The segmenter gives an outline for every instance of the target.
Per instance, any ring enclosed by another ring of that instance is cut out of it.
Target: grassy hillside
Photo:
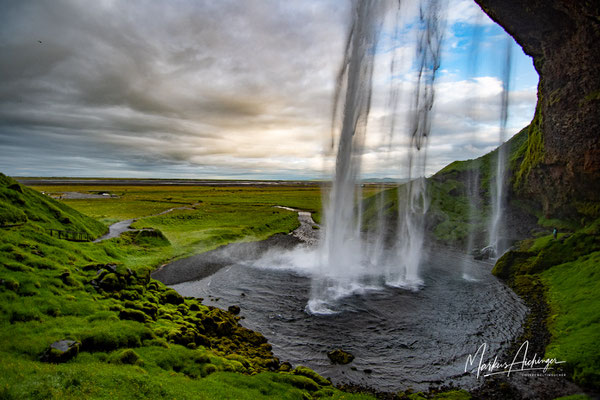
[[[575,382],[596,390],[600,387],[600,351],[597,345],[600,341],[600,278],[598,268],[600,264],[600,219],[572,233],[561,234],[555,239],[550,235],[522,242],[519,249],[507,253],[499,259],[493,270],[494,274],[506,280],[517,293],[527,299],[535,292],[541,293],[545,301],[549,306],[549,313],[543,316],[550,335],[545,351],[547,357],[566,361],[566,370]]]
[[[5,175],[0,174],[0,226],[5,227],[26,225],[30,227],[35,227],[40,230],[47,229],[55,229],[85,232],[93,237],[99,236],[107,231],[107,226],[47,196],[43,196],[36,192],[18,183]]]
[[[160,252],[153,243],[144,242],[134,234],[100,243],[73,242],[48,235],[48,228],[78,230],[97,236],[107,230],[104,225],[46,196],[29,189],[2,175],[0,179],[3,219],[0,242],[0,354],[0,399],[127,398],[249,398],[278,398],[300,399],[312,397],[349,398],[369,398],[362,395],[351,395],[332,388],[329,382],[309,369],[292,367],[275,359],[264,337],[241,326],[238,317],[230,312],[203,305],[199,300],[179,296],[176,292],[149,278],[152,265],[141,265],[139,254]]]
[[[459,248],[465,248],[469,232],[472,228],[476,237],[487,238],[486,229],[491,212],[490,195],[490,185],[496,174],[496,162],[498,149],[476,159],[461,161],[455,161],[427,179],[427,188],[430,204],[427,216],[427,229],[433,240]],[[392,188],[379,195],[375,195],[365,200],[363,204],[364,209],[365,227],[372,228],[376,225],[379,206],[383,205],[386,221],[394,220],[398,210],[398,190],[403,194],[404,189],[401,185],[400,189]],[[529,128],[526,127],[515,135],[503,145],[506,149],[509,170],[506,191],[510,189],[512,175],[519,167],[527,146]],[[470,197],[475,201],[472,208]],[[482,247],[488,243],[481,243]]]

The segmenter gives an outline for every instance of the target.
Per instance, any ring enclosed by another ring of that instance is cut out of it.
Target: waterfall
[[[420,29],[417,30],[417,51],[416,55],[417,69],[417,80],[414,92],[410,120],[410,145],[408,151],[408,176],[409,182],[404,186],[404,190],[399,190],[399,208],[396,248],[396,256],[401,265],[387,278],[387,283],[391,285],[416,289],[423,283],[419,275],[419,267],[421,259],[424,237],[425,217],[429,204],[426,188],[425,174],[427,155],[427,146],[431,129],[432,111],[435,97],[434,84],[440,64],[440,54],[443,35],[442,6],[442,1],[433,0],[421,3],[419,21]]]
[[[388,239],[388,226],[383,215],[384,192],[376,200],[380,205],[378,223],[373,235],[362,232],[362,197],[359,182],[368,118],[371,105],[374,64],[383,19],[393,4],[396,8],[396,30],[399,22],[400,2],[363,0],[355,2],[353,9],[353,22],[347,38],[343,63],[337,78],[332,120],[335,127],[337,117],[341,114],[341,130],[337,144],[335,175],[325,210],[324,229],[320,245],[319,271],[313,278],[307,310],[313,313],[333,313],[338,299],[381,283],[418,290],[422,284],[419,269],[424,238],[425,215],[428,205],[425,182],[426,151],[430,132],[436,73],[439,67],[444,14],[441,0],[421,1],[417,32],[415,65],[416,75],[407,135],[409,144],[407,158],[408,183],[398,188],[398,209],[395,238]],[[398,89],[394,79],[394,57],[390,69],[390,137],[397,134]]]
[[[341,132],[337,150],[335,176],[331,190],[329,202],[325,210],[325,226],[321,248],[320,275],[313,279],[311,298],[308,305],[310,312],[326,313],[330,304],[351,290],[356,280],[360,276],[362,260],[360,225],[355,204],[357,193],[356,187],[360,172],[362,148],[366,131],[366,125],[371,103],[373,66],[378,33],[378,27],[383,9],[381,1],[357,1],[353,10],[353,23],[348,36],[342,67],[338,76],[334,102],[333,119],[334,124],[340,104],[341,94],[345,91]]]
[[[475,235],[479,220],[478,217],[478,211],[481,206],[479,193],[480,185],[480,165],[475,169],[467,171],[466,193],[469,201],[468,216],[468,222],[469,229],[466,243],[465,254],[471,254],[475,249]],[[471,37],[471,43],[469,49],[469,55],[467,63],[468,72],[470,77],[476,77],[479,66],[479,51],[481,42],[482,28],[482,15],[477,13],[477,17]],[[463,279],[472,281],[475,279],[470,275],[468,265],[470,265],[470,261],[466,257],[462,264],[463,272]],[[472,106],[477,101],[470,101],[467,105],[467,113],[469,118],[474,119]]]
[[[496,170],[494,182],[490,192],[492,201],[492,215],[490,220],[489,235],[489,246],[494,250],[495,256],[500,256],[506,249],[506,244],[501,241],[501,234],[503,230],[503,220],[505,197],[505,180],[506,170],[507,146],[503,145],[506,139],[506,128],[508,116],[509,98],[509,87],[511,75],[512,39],[507,37],[505,45],[504,63],[502,73],[502,86],[500,116],[499,147],[497,151]]]

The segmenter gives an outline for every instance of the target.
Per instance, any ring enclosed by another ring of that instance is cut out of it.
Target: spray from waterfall
[[[366,131],[367,120],[371,104],[373,65],[377,41],[379,23],[383,9],[381,1],[357,1],[353,10],[353,21],[346,44],[342,67],[338,75],[334,101],[333,120],[339,115],[340,100],[345,92],[342,116],[342,126],[337,150],[335,176],[331,190],[329,202],[325,210],[325,227],[323,237],[319,277],[313,280],[308,308],[314,313],[327,313],[329,304],[351,291],[360,274],[362,255],[360,251],[361,246],[360,229],[355,201],[357,195],[356,186],[360,172],[362,148]]]
[[[499,147],[497,150],[497,158],[495,179],[494,184],[491,188],[492,204],[492,213],[489,231],[489,246],[493,249],[496,256],[503,254],[506,249],[506,245],[502,240],[504,208],[505,198],[505,189],[507,146],[503,145],[506,138],[506,128],[508,117],[509,95],[512,60],[512,39],[507,37],[505,44],[504,62],[502,73],[502,84],[499,140]]]
[[[364,233],[362,227],[362,197],[359,183],[368,117],[371,105],[374,64],[383,18],[392,4],[396,7],[396,22],[399,18],[400,2],[391,2],[363,0],[356,2],[353,11],[353,23],[348,35],[342,67],[338,75],[333,114],[334,124],[337,117],[341,115],[341,131],[337,144],[335,175],[325,212],[325,223],[320,252],[320,271],[313,279],[307,310],[313,313],[335,313],[335,305],[340,298],[384,284],[413,289],[418,289],[423,283],[418,273],[424,238],[425,215],[428,207],[428,202],[425,184],[426,151],[431,127],[435,78],[440,65],[440,53],[444,27],[442,17],[443,0],[422,1],[418,20],[416,57],[414,61],[416,73],[408,130],[407,184],[398,188],[398,212],[395,230],[390,230],[383,216],[383,208],[378,211],[379,226],[374,229],[375,235]],[[400,130],[397,122],[399,89],[395,87],[395,58],[392,57],[390,78],[391,84],[388,108],[391,117],[390,138]],[[383,193],[377,201],[382,208],[387,196]],[[397,29],[393,39],[400,37]]]
[[[420,29],[417,30],[417,81],[413,96],[413,101],[410,120],[410,146],[408,150],[408,177],[409,181],[399,193],[398,237],[396,243],[396,254],[401,268],[397,269],[387,277],[387,284],[415,289],[424,284],[419,275],[419,270],[424,242],[425,216],[429,206],[425,177],[427,156],[427,146],[431,130],[431,123],[435,94],[434,87],[435,81],[440,64],[440,58],[444,27],[442,16],[442,1],[432,0],[421,4],[419,18]]]
[[[475,250],[475,235],[478,224],[478,217],[481,204],[479,193],[480,185],[480,167],[467,170],[466,187],[466,194],[469,201],[468,218],[468,229],[465,253],[470,254]],[[471,42],[469,48],[469,55],[467,61],[467,66],[468,76],[476,77],[479,66],[479,53],[483,28],[481,14],[477,14],[471,38]],[[470,281],[474,280],[469,271],[470,263],[466,257],[462,264],[463,272],[463,279]],[[474,101],[469,101],[466,106],[467,119],[473,120],[476,118],[473,111],[473,105],[480,102],[473,98]],[[475,139],[475,133],[472,138]]]

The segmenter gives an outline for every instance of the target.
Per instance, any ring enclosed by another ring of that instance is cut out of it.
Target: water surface
[[[467,388],[479,384],[473,374],[464,372],[467,354],[474,354],[483,342],[489,346],[485,357],[499,354],[520,331],[526,310],[520,299],[490,273],[491,265],[466,259],[461,255],[444,250],[435,250],[421,268],[424,287],[417,292],[387,287],[367,288],[352,296],[344,298],[338,308],[344,311],[333,315],[311,315],[305,311],[311,284],[310,273],[296,266],[286,265],[285,257],[249,263],[233,263],[202,280],[171,286],[184,296],[204,297],[204,303],[226,308],[230,305],[240,305],[243,325],[264,334],[272,345],[276,356],[295,365],[307,365],[336,383],[347,382],[371,386],[383,391],[397,391],[410,387],[417,390],[453,383]],[[352,363],[344,366],[330,364],[326,352],[340,347],[356,356]]]

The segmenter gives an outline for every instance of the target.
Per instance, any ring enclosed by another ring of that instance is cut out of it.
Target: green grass
[[[117,221],[136,218],[135,228],[153,228],[159,231],[166,241],[160,246],[148,238],[142,241],[128,235],[108,241],[109,253],[131,268],[154,267],[171,260],[207,251],[231,242],[262,240],[276,233],[293,231],[299,224],[296,213],[273,207],[279,205],[308,210],[314,213],[314,218],[318,220],[321,202],[321,194],[319,186],[237,187],[141,186],[122,186],[116,185],[98,186],[75,185],[71,186],[39,186],[35,188],[55,196],[68,192],[94,193],[107,192],[118,196],[109,198],[77,199],[65,199],[61,201],[83,213],[109,224]],[[162,215],[156,215],[173,208],[181,208]]]
[[[545,289],[545,297],[550,309],[550,315],[546,323],[551,336],[550,342],[546,349],[546,357],[566,362],[565,369],[575,382],[586,387],[596,388],[600,387],[600,352],[598,346],[600,338],[600,272],[597,268],[600,264],[600,219],[570,234],[560,234],[556,240],[550,235],[522,242],[519,250],[506,253],[496,264],[492,272],[506,280],[522,295],[527,296],[531,282],[540,281]]]
[[[232,192],[224,192],[192,210],[183,210],[139,221],[160,226],[165,230],[129,232],[118,238],[99,243],[66,241],[49,235],[47,228],[77,230],[98,236],[106,231],[106,226],[64,204],[16,183],[10,178],[0,175],[0,210],[6,210],[0,238],[0,362],[0,399],[127,398],[233,398],[237,399],[280,398],[299,399],[321,396],[335,398],[371,398],[340,392],[311,370],[309,376],[276,370],[280,367],[263,335],[241,327],[236,316],[226,311],[205,306],[195,299],[183,297],[148,276],[158,261],[196,249],[183,237],[197,229],[222,226],[231,234],[218,233],[222,241],[238,240],[257,230],[264,237],[274,230],[285,231],[292,228],[291,220],[297,220],[294,213],[272,208],[265,197],[277,200],[274,192],[252,196],[250,190],[219,208],[214,202],[217,196],[223,203]],[[121,197],[122,203],[108,219],[136,217],[162,211],[187,196],[191,199],[193,190],[181,190],[178,199],[173,198],[163,201],[144,201],[143,192],[150,193],[147,199],[156,200],[165,190],[139,189],[134,198]],[[59,340],[72,340],[78,343],[79,353],[72,360],[59,364],[41,362],[50,344]],[[78,201],[80,208],[108,210],[119,202],[99,198],[99,201]],[[233,221],[258,227],[235,232]],[[286,194],[291,203],[301,203],[299,192]],[[257,222],[274,226],[261,229]]]
[[[549,329],[552,335],[552,341],[546,351],[546,356],[566,361],[575,381],[585,386],[600,387],[600,352],[597,347],[600,342],[600,300],[598,296],[600,292],[600,252],[598,251],[581,257],[576,260],[555,266],[541,274],[542,278],[548,289],[548,297],[552,312],[549,324]]]
[[[0,398],[214,398],[371,398],[366,395],[351,395],[332,388],[311,370],[268,372],[275,364],[270,348],[261,335],[242,328],[235,316],[222,310],[208,308],[195,299],[181,298],[176,292],[149,278],[150,271],[162,262],[233,241],[265,238],[273,233],[291,231],[297,222],[295,213],[272,207],[279,205],[315,211],[320,208],[321,194],[317,187],[237,188],[211,187],[100,187],[94,186],[44,187],[44,191],[110,191],[120,198],[55,201],[0,175],[0,208],[3,221],[0,242],[0,350],[3,361],[0,367]],[[546,355],[568,361],[568,369],[577,383],[598,387],[599,358],[597,349],[600,311],[597,267],[600,262],[599,222],[570,234],[561,233],[558,241],[547,235],[527,242],[506,267],[507,277],[539,277],[547,288],[552,315],[548,325],[553,338]],[[469,162],[455,164],[431,182],[431,213],[439,213],[436,235],[458,242],[464,234],[458,229],[468,211],[461,173],[474,166]],[[98,237],[107,227],[84,214],[92,214],[106,223],[138,217],[137,227],[153,227],[155,231],[131,232],[101,243],[75,243],[49,236],[47,228],[79,230]],[[52,342],[68,338],[81,343],[79,355],[64,364],[49,364],[38,361]],[[381,192],[387,211],[397,208],[397,190]],[[376,217],[377,195],[364,200],[366,219]],[[434,395],[438,398],[468,398],[468,392],[458,391]],[[154,217],[165,209],[182,206],[189,208]],[[364,196],[373,195],[376,189],[368,188]],[[115,273],[104,265],[115,264]]]
[[[101,192],[107,192],[119,197],[111,198],[81,199],[67,199],[61,200],[66,204],[83,213],[106,223],[112,223],[116,221],[151,216],[175,207],[191,207],[195,204],[204,205],[224,206],[224,213],[228,207],[247,206],[270,207],[278,205],[301,209],[313,212],[317,222],[320,218],[321,204],[321,191],[319,186],[267,186],[263,187],[241,186],[234,187],[226,186],[121,186],[116,184],[103,186],[83,185],[62,185],[36,186],[32,188],[57,196],[66,192],[96,193]]]
[[[0,173],[0,226],[22,225],[29,221],[39,229],[55,229],[81,231],[96,237],[107,231],[106,226],[58,201],[28,189]]]
[[[0,397],[4,399],[77,399],[87,398],[112,400],[116,399],[248,399],[304,399],[310,396],[320,396],[332,399],[353,399],[357,400],[372,399],[372,396],[343,393],[330,387],[325,387],[313,390],[303,388],[300,380],[296,380],[294,375],[277,374],[266,372],[251,376],[230,372],[214,372],[201,379],[191,378],[183,374],[147,367],[147,361],[142,366],[109,363],[90,359],[56,365],[23,360],[1,352],[3,360],[1,370],[3,374],[0,390]]]
[[[126,235],[118,239],[112,239],[115,248],[110,253],[129,267],[157,266],[171,260],[207,251],[231,242],[263,240],[276,233],[288,233],[299,225],[296,213],[276,207],[282,206],[310,211],[318,224],[321,220],[321,210],[322,192],[319,186],[280,185],[259,187],[241,186],[120,186],[116,180],[114,185],[57,185],[37,186],[33,188],[56,197],[68,192],[93,193],[111,193],[117,197],[84,199],[63,199],[63,203],[106,224],[128,219],[137,219],[133,226],[137,228],[153,228],[158,230],[171,245],[158,247],[149,242],[144,244]],[[380,189],[376,186],[368,186],[363,189],[363,196],[369,196]],[[178,208],[168,213],[157,215],[173,208]]]

